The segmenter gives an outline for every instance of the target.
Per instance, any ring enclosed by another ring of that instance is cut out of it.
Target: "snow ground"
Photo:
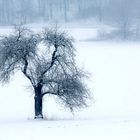
[[[82,121],[78,120],[78,121],[73,120],[45,121],[26,121],[28,120],[21,121],[3,122],[0,127],[0,139],[3,140],[19,140],[17,139],[24,140],[40,140],[51,139],[53,140],[58,139],[62,140],[69,139],[67,140],[76,139],[86,140],[85,139],[91,140],[95,139],[96,140],[103,140],[101,139],[110,140],[119,140],[117,139],[123,140],[128,139],[126,140],[131,140],[136,139],[134,140],[139,140],[139,126],[140,122],[134,121],[129,121],[123,122],[125,121],[104,120],[98,120],[94,119],[96,120],[86,120]]]
[[[140,140],[140,133],[139,135],[140,128],[140,85],[139,87],[140,79],[140,50],[139,43],[129,42],[94,42],[84,41],[92,38],[96,36],[96,30],[91,28],[73,29],[72,28],[67,31],[72,34],[76,40],[75,44],[77,48],[77,63],[91,73],[88,85],[94,95],[94,104],[90,107],[80,112],[76,112],[74,116],[57,105],[52,97],[45,97],[44,102],[44,114],[47,119],[45,120],[33,120],[33,94],[30,89],[27,89],[28,81],[18,72],[7,86],[0,86],[0,140],[44,140],[49,139],[53,140],[58,139],[65,139],[98,140],[106,139],[107,140]],[[9,29],[1,29],[1,32],[7,33]]]

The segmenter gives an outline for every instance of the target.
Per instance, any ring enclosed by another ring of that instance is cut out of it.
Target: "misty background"
[[[62,23],[79,23],[83,25],[91,25],[89,26],[96,25],[106,25],[110,27],[112,27],[106,31],[102,29],[98,31],[98,39],[114,39],[118,38],[132,40],[130,39],[140,40],[139,29],[140,31],[140,7],[139,9],[140,1],[138,0],[83,0],[0,0],[0,25],[4,26],[7,25],[23,24],[40,23],[56,23],[60,25]]]
[[[140,17],[140,7],[139,9],[140,1],[138,0],[87,0],[0,0],[0,24],[3,25],[8,25],[20,23],[44,22],[51,22],[49,21],[56,22],[68,22],[84,20],[89,21],[95,21],[103,23],[112,24],[120,24],[120,22],[125,22],[125,24],[133,24],[139,23]]]

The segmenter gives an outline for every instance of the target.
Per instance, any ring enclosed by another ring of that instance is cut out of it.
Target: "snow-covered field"
[[[90,42],[86,40],[96,37],[96,30],[91,28],[73,29],[72,28],[67,31],[76,39],[75,45],[77,49],[77,57],[76,57],[78,65],[85,68],[90,74],[90,78],[87,84],[91,90],[91,93],[94,94],[94,101],[91,107],[85,109],[80,112],[76,112],[74,116],[56,104],[52,97],[45,97],[44,102],[44,111],[45,120],[33,120],[33,93],[28,87],[28,81],[18,72],[9,84],[4,87],[0,86],[0,140],[47,140],[45,139],[54,140],[62,140],[66,139],[70,140],[74,139],[87,140],[139,140],[140,138],[140,75],[140,43],[128,42]],[[7,32],[7,29],[1,29],[2,32]]]

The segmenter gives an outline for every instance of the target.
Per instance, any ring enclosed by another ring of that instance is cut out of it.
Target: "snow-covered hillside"
[[[95,29],[78,29],[74,28],[67,31],[76,39],[75,44],[77,51],[77,64],[86,69],[90,74],[90,78],[87,84],[91,90],[91,92],[94,96],[94,101],[91,107],[85,109],[80,112],[76,112],[74,116],[65,110],[58,106],[52,97],[46,96],[44,100],[44,115],[46,116],[46,120],[33,120],[33,95],[32,91],[28,86],[28,80],[24,78],[21,73],[17,73],[15,77],[11,79],[11,82],[5,86],[0,86],[0,140],[44,140],[49,139],[53,140],[58,139],[65,139],[72,140],[70,139],[95,140],[126,140],[139,140],[140,138],[139,132],[140,128],[140,85],[140,44],[132,42],[93,42],[85,41],[94,37],[95,37],[96,33]],[[7,33],[8,29],[2,29],[1,32]]]

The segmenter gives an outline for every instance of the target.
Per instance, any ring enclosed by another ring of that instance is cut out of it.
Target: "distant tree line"
[[[82,19],[94,19],[97,21],[104,23],[119,24],[122,26],[127,26],[127,24],[134,23],[138,25],[140,18],[140,7],[139,9],[140,1],[138,0],[87,0],[0,0],[0,23],[1,25],[5,25],[21,23],[26,23],[39,22],[44,21],[42,22],[56,21],[69,22]]]

